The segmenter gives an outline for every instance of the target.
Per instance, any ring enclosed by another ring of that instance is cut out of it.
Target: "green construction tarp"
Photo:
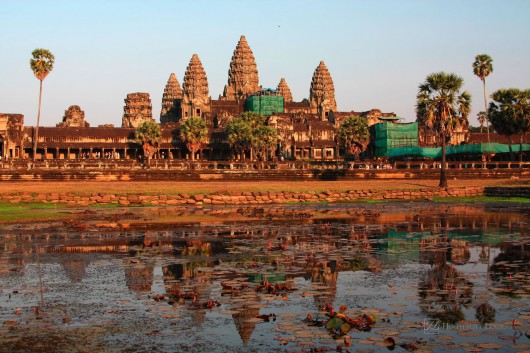
[[[386,156],[391,149],[401,147],[413,147],[418,145],[418,125],[416,122],[412,123],[396,123],[385,122],[374,125],[376,154],[378,156]]]
[[[282,96],[272,95],[254,95],[256,96],[251,96],[247,99],[245,104],[246,110],[258,113],[264,115],[271,115],[275,113],[283,113],[284,109],[284,100]]]
[[[447,146],[446,151],[446,156],[461,154],[488,154],[509,153],[510,149],[509,145],[496,143],[483,143],[479,144],[470,144],[451,146]],[[401,147],[389,149],[385,157],[403,157],[407,156],[414,157],[420,157],[436,159],[441,158],[441,147],[434,148],[411,146],[413,147]],[[512,144],[512,152],[519,152],[520,144]],[[530,151],[530,144],[522,144],[522,151]]]

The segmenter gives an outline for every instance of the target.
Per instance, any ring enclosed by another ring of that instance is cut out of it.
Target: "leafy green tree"
[[[195,161],[195,155],[197,150],[199,150],[202,144],[208,142],[208,129],[205,122],[202,118],[198,117],[190,117],[184,121],[180,129],[180,137],[190,151],[191,153],[191,159]]]
[[[227,124],[226,131],[228,137],[228,141],[230,145],[240,156],[244,156],[246,151],[250,151],[250,158],[253,160],[254,150],[263,155],[264,154],[272,149],[272,145],[276,146],[277,140],[277,132],[272,128],[265,125],[266,121],[266,117],[256,112],[244,112],[243,114],[233,119]]]
[[[473,71],[476,76],[480,78],[483,83],[484,98],[485,110],[486,112],[488,109],[486,89],[486,82],[485,80],[488,75],[493,72],[492,58],[486,54],[479,54],[481,55],[476,55],[475,60],[473,63]],[[489,122],[487,122],[487,134],[488,142],[490,142]]]
[[[41,110],[42,94],[43,81],[53,69],[54,62],[55,58],[53,54],[47,49],[37,48],[32,53],[32,57],[30,60],[30,67],[33,72],[35,76],[40,82],[39,101],[38,108],[37,123],[35,129],[35,133],[33,139],[33,160],[36,160],[36,155],[39,131]]]
[[[466,91],[460,93],[463,83],[463,79],[455,74],[442,72],[429,74],[425,82],[420,84],[417,99],[416,113],[418,122],[422,122],[427,127],[431,129],[441,137],[442,151],[442,162],[439,187],[447,187],[446,168],[446,144],[451,135],[458,126],[468,126],[467,116],[469,115],[471,107],[471,95]]]
[[[516,108],[517,114],[517,123],[519,128],[520,138],[519,142],[520,146],[519,152],[520,160],[522,163],[523,157],[523,152],[522,148],[524,137],[530,130],[530,88],[525,90],[521,90],[517,98]]]
[[[510,147],[510,159],[514,160],[511,145],[512,145],[512,136],[520,132],[520,144],[522,148],[523,134],[530,130],[530,112],[529,110],[530,90],[521,90],[512,88],[510,89],[500,89],[496,91],[491,95],[492,99],[488,112],[488,119],[495,131],[500,134],[507,136]],[[522,149],[521,150],[521,159],[522,157]]]
[[[244,156],[245,151],[252,149],[252,140],[253,138],[251,125],[241,117],[237,117],[231,120],[230,120],[226,127],[226,131],[228,139],[229,145],[235,150],[236,154],[240,156]]]
[[[357,158],[361,153],[365,151],[370,141],[370,135],[367,120],[361,117],[356,116],[352,116],[345,119],[339,130],[339,142],[345,147],[349,153]]]
[[[144,155],[147,160],[148,165],[150,164],[150,160],[156,152],[159,147],[157,147],[161,137],[161,130],[160,125],[153,121],[145,121],[140,124],[135,131],[135,137],[137,142],[141,144],[143,151]]]
[[[266,123],[266,117],[256,112],[246,111],[248,112],[245,112],[240,115],[241,119],[249,124],[252,130],[254,130],[263,125]]]
[[[260,125],[253,132],[252,146],[261,157],[264,161],[270,153],[271,155],[277,147],[278,139],[278,135],[277,130],[272,127],[264,125]]]

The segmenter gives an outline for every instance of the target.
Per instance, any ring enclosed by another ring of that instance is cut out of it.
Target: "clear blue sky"
[[[77,104],[83,109],[91,126],[108,123],[120,126],[125,96],[132,92],[147,92],[151,95],[154,118],[159,121],[162,92],[170,73],[175,72],[180,84],[192,54],[198,54],[206,71],[211,97],[217,99],[227,81],[230,59],[241,34],[245,35],[255,56],[261,84],[265,87],[276,87],[281,77],[285,77],[296,101],[308,97],[312,75],[320,60],[324,60],[334,80],[338,108],[342,111],[361,111],[378,108],[385,112],[394,112],[407,121],[413,121],[417,88],[429,73],[440,71],[453,72],[464,78],[466,88],[473,96],[472,124],[477,125],[476,114],[483,109],[482,84],[473,74],[471,65],[476,54],[488,53],[493,59],[494,71],[487,80],[488,92],[507,87],[530,88],[530,1],[524,0],[371,0],[318,1],[314,0],[220,1],[150,1],[0,0],[0,112],[25,114],[25,125],[35,125],[38,100],[38,81],[32,74],[28,63],[34,48],[47,48],[56,56],[55,68],[45,81],[41,125],[52,126],[61,121],[64,111],[71,105]]]

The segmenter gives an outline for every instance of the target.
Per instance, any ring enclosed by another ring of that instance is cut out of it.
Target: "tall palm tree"
[[[190,151],[191,153],[191,159],[195,161],[195,155],[196,151],[200,148],[201,144],[208,141],[208,129],[205,122],[202,118],[198,117],[192,117],[185,120],[182,125],[180,129],[180,136],[182,140]]]
[[[485,54],[479,54],[481,55],[476,55],[475,60],[473,63],[473,71],[476,76],[480,78],[483,84],[485,111],[488,111],[487,97],[486,90],[486,84],[485,80],[488,75],[493,72],[492,59],[489,55]],[[487,139],[489,143],[490,141],[489,122],[487,121],[486,128],[487,126]]]
[[[484,132],[483,131],[483,126],[486,121],[486,117],[487,115],[485,111],[480,111],[477,115],[477,119],[480,125],[480,133]]]
[[[467,117],[470,113],[471,101],[471,95],[466,91],[460,93],[463,83],[463,79],[455,74],[451,73],[439,72],[428,75],[425,82],[420,85],[417,100],[416,112],[417,116],[417,121],[420,121],[439,135],[441,139],[442,151],[442,162],[439,187],[447,187],[446,168],[446,146],[447,140],[455,130],[457,128],[468,124]]]
[[[52,70],[55,58],[53,54],[47,49],[37,48],[32,53],[32,57],[30,60],[30,66],[35,76],[40,82],[40,88],[38,110],[37,122],[33,139],[34,143],[33,148],[33,161],[36,157],[37,144],[38,140],[38,133],[40,122],[41,107],[42,95],[42,91],[43,81]]]

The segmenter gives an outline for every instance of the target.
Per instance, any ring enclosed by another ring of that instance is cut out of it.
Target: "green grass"
[[[73,216],[62,213],[63,208],[61,205],[58,209],[57,206],[52,204],[36,203],[12,204],[0,203],[0,222],[28,221],[49,220],[63,219],[72,217]]]
[[[15,203],[17,204],[11,203],[0,203],[0,212],[3,212],[18,211],[30,208],[35,209],[55,209],[58,207],[54,204],[44,203]]]
[[[105,204],[93,204],[88,206],[88,207],[99,208],[104,208],[102,209],[111,208],[117,208],[122,207],[124,206],[116,203],[107,203]],[[131,207],[131,205],[130,205],[126,207]],[[142,206],[141,204],[140,206]]]
[[[456,203],[463,202],[461,203],[470,202],[492,202],[513,203],[530,203],[530,198],[514,197],[515,198],[499,197],[482,196],[472,197],[442,197],[434,196],[432,201],[443,203]]]

